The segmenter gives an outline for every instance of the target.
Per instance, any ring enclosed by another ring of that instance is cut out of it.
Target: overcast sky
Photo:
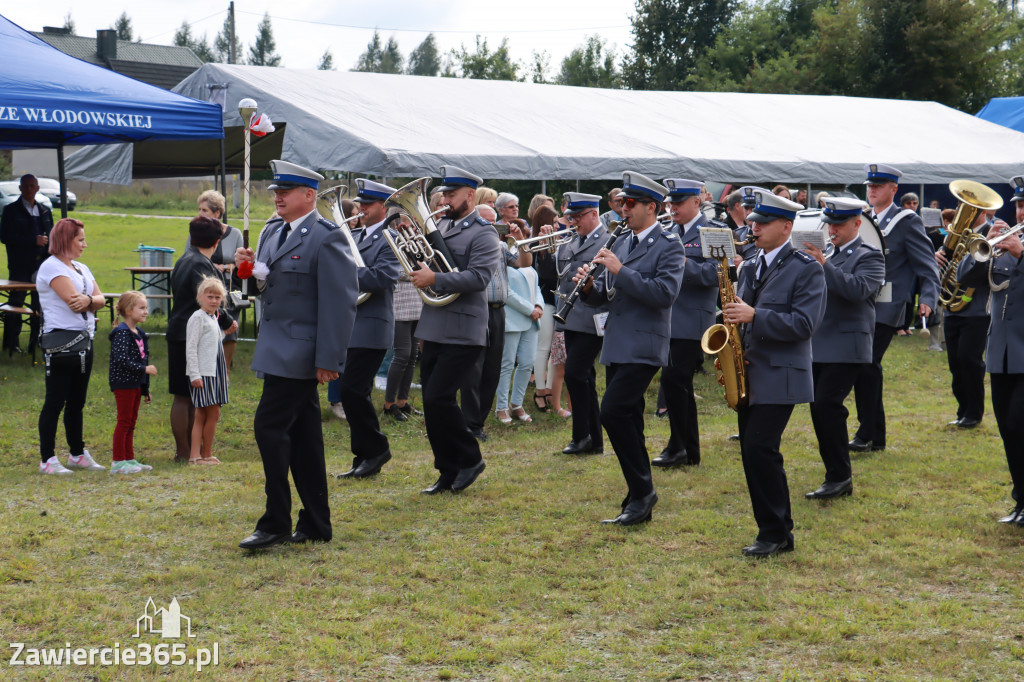
[[[634,12],[635,0],[500,0],[412,0],[308,1],[236,0],[235,5],[237,34],[246,52],[255,39],[257,26],[265,13],[270,14],[276,46],[284,67],[315,69],[324,51],[330,48],[337,70],[351,69],[371,38],[375,26],[385,39],[395,36],[405,57],[431,32],[435,33],[442,55],[464,43],[471,50],[479,33],[493,50],[507,36],[514,59],[530,63],[532,51],[546,50],[550,56],[550,76],[558,71],[562,58],[592,34],[599,34],[621,55],[630,43],[630,18]],[[79,36],[95,36],[95,30],[109,28],[123,11],[129,14],[136,39],[159,44],[171,44],[175,30],[188,20],[194,36],[205,35],[211,44],[227,17],[228,0],[151,0],[144,3],[121,0],[48,0],[44,2],[5,1],[0,14],[29,31],[41,31],[43,26],[62,26],[69,12]]]

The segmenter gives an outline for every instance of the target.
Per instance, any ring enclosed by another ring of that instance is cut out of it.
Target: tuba
[[[991,257],[991,247],[985,238],[971,229],[980,212],[987,210],[995,210],[1003,206],[1003,200],[995,191],[983,184],[967,180],[957,180],[950,183],[949,189],[960,201],[944,244],[948,260],[946,266],[941,270],[939,279],[940,289],[939,304],[952,312],[959,311],[971,302],[974,288],[962,288],[956,278],[958,267],[964,257],[970,253],[981,263]]]
[[[385,202],[386,206],[397,208],[401,214],[408,217],[412,225],[399,225],[393,228],[397,234],[394,238],[388,230],[383,234],[405,272],[410,275],[421,262],[436,273],[456,272],[457,268],[452,265],[454,261],[444,242],[433,216],[446,211],[447,205],[431,214],[425,198],[431,178],[420,178],[396,190]],[[430,287],[416,289],[426,305],[436,307],[448,305],[458,297],[459,293],[441,294]]]
[[[330,214],[348,243],[357,267],[361,268],[366,267],[358,248],[349,228],[348,223],[361,217],[361,212],[350,218],[344,219],[341,207],[341,198],[348,189],[343,184],[320,191],[317,195],[318,203],[322,202],[327,208]],[[372,295],[368,292],[359,292],[357,299],[357,305],[362,304]]]
[[[726,320],[723,313],[722,322],[714,324],[705,331],[701,340],[701,348],[707,354],[716,355],[715,366],[718,371],[718,382],[725,387],[727,404],[733,409],[746,405],[748,400],[748,387],[744,354],[737,325]],[[712,247],[712,255],[719,261],[718,274],[722,310],[729,302],[735,302],[736,296],[730,275],[730,266],[725,247],[721,247],[721,254],[716,253],[719,249]],[[752,242],[756,239],[752,236],[743,242],[735,242],[738,247]]]

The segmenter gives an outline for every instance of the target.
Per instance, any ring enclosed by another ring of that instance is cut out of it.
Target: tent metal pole
[[[222,137],[220,141],[220,159],[221,193],[223,196],[227,196],[226,187],[226,161],[225,142],[225,138]],[[227,222],[228,217],[226,214],[226,206],[225,208],[225,216],[223,216],[225,222]]]
[[[813,207],[810,206],[812,199],[812,186],[809,181],[806,186],[806,199],[807,205],[804,207],[808,209]]]
[[[920,215],[920,208],[925,207],[924,200],[924,188],[925,186],[922,182],[919,186],[919,201],[918,212]]]
[[[580,191],[580,180],[578,179],[576,179],[576,192],[579,193]]]
[[[61,218],[67,218],[67,196],[65,167],[64,146],[63,140],[58,143],[57,150],[58,172],[61,195]]]
[[[542,179],[541,184],[542,182],[541,193],[542,194],[547,194],[547,189],[546,184],[547,186],[546,180]]]

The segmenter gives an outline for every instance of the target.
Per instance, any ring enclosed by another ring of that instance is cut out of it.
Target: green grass
[[[756,534],[736,444],[726,440],[736,423],[713,379],[697,377],[704,463],[698,469],[654,472],[660,499],[652,523],[633,530],[598,524],[615,513],[625,488],[614,455],[574,458],[555,454],[570,438],[566,421],[533,411],[534,424],[488,424],[487,471],[466,494],[425,497],[417,492],[436,477],[421,418],[385,426],[395,458],[374,481],[329,481],[336,539],[328,545],[283,547],[252,556],[236,548],[263,510],[262,470],[252,434],[252,416],[261,386],[247,369],[253,345],[241,343],[215,450],[225,464],[199,470],[173,466],[165,377],[156,377],[153,404],[141,407],[136,449],[156,470],[130,477],[80,473],[62,480],[38,475],[36,421],[43,397],[43,372],[26,358],[0,358],[0,552],[0,642],[24,641],[31,647],[134,645],[135,621],[151,595],[160,607],[176,596],[197,635],[191,646],[221,646],[216,679],[514,680],[865,679],[1019,679],[1024,669],[1024,643],[1019,624],[1022,532],[993,522],[1009,507],[1009,478],[991,410],[980,428],[960,433],[943,426],[955,412],[943,356],[915,337],[895,339],[885,361],[889,448],[854,460],[855,495],[832,503],[812,503],[801,496],[821,483],[823,472],[806,406],[796,408],[783,442],[795,518],[796,552],[763,562],[744,560],[738,553]],[[115,283],[122,247],[102,255],[119,234],[133,247],[142,228],[169,245],[174,221],[95,221],[84,261]],[[106,382],[107,342],[101,334],[85,421],[87,447],[107,465],[115,410]],[[28,679],[151,679],[181,673],[155,666],[138,668],[6,669]],[[348,425],[326,417],[324,427],[329,472],[348,468]],[[666,441],[668,424],[653,417],[654,385],[648,395],[648,447],[655,455]],[[164,372],[166,349],[160,337],[153,340],[155,364]]]

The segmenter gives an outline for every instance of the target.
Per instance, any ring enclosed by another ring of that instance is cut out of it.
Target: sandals
[[[512,423],[512,419],[509,415],[509,410],[496,410],[496,416],[501,423],[507,425]]]
[[[548,403],[549,396],[545,395],[539,395],[535,393],[533,397],[534,402],[537,409],[542,412],[550,412],[550,406]]]
[[[212,456],[208,458],[204,458],[188,459],[188,465],[192,466],[203,465],[218,465],[221,463],[220,460]]]
[[[522,406],[511,406],[510,414],[520,421],[529,423],[533,421],[530,415],[526,413]]]
[[[555,413],[560,417],[564,418],[568,418],[572,416],[572,413],[569,409],[561,408]]]

